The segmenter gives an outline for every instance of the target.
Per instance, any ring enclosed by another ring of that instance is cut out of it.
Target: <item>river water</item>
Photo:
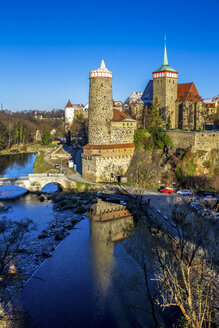
[[[145,298],[144,288],[138,282],[142,272],[135,260],[130,254],[129,247],[134,237],[134,223],[131,215],[124,206],[100,201],[93,205],[88,215],[89,217],[80,222],[76,227],[59,245],[53,253],[52,257],[47,259],[27,282],[22,290],[13,300],[13,306],[21,312],[21,318],[17,323],[13,323],[11,327],[40,328],[54,328],[91,327],[95,328],[104,327],[108,328],[115,327],[154,327],[152,316],[144,311],[150,310],[148,302]],[[48,201],[41,203],[36,196],[28,195],[6,204],[12,205],[9,212],[5,214],[7,218],[18,219],[29,217],[37,224],[37,233],[45,227],[54,215],[52,203]],[[16,154],[11,161],[8,157],[9,163],[4,163],[3,168],[0,173],[5,176],[22,175],[31,173],[35,155],[25,156],[21,158],[16,161]],[[137,310],[138,306],[142,306],[143,310]],[[140,293],[136,292],[140,286]]]

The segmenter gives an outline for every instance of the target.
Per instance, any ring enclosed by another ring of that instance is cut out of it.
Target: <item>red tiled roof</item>
[[[71,100],[69,100],[66,106],[66,108],[73,107],[70,101]]]
[[[116,144],[100,145],[96,145],[88,144],[82,148],[86,149],[101,149],[99,150],[106,149],[111,149],[128,148],[135,148],[134,143],[127,143],[125,144]]]
[[[113,108],[113,116],[112,121],[116,122],[116,121],[120,122],[118,121],[122,121],[126,119],[132,120],[134,121],[131,117],[126,114],[122,112],[117,109]]]
[[[178,84],[177,89],[177,101],[202,101],[200,96],[198,92],[194,83],[193,82],[191,83],[186,83]]]

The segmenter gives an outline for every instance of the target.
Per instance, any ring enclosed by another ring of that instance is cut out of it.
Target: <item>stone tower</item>
[[[112,72],[106,68],[103,59],[100,68],[90,72],[90,86],[89,103],[88,126],[88,144],[83,147],[82,162],[82,176],[86,179],[97,182],[116,181],[124,181],[129,166],[133,156],[135,147],[133,142],[136,125],[136,121],[121,111],[113,107],[112,88]]]
[[[168,62],[166,44],[166,37],[165,42],[163,62],[160,68],[153,72],[153,99],[157,98],[159,102],[160,106],[160,110],[161,116],[166,124],[170,119],[170,128],[176,128],[176,111],[177,89],[177,85],[178,73],[174,69],[169,66]]]
[[[112,87],[112,72],[107,69],[103,60],[102,60],[100,68],[96,70],[90,72],[90,81],[89,98],[88,135],[89,144],[96,145],[109,144],[111,139],[111,121],[113,117],[113,110]]]

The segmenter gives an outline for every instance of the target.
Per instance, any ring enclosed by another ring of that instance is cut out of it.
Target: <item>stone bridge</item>
[[[46,174],[47,173],[43,174],[30,174],[27,176],[22,177],[4,178],[0,178],[0,186],[5,185],[14,185],[22,187],[32,192],[41,191],[44,186],[49,183],[53,183],[57,185],[63,190],[67,190],[76,188],[76,182],[67,177],[65,174],[54,174],[50,173]]]

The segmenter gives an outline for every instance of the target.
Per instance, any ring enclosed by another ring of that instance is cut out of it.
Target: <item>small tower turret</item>
[[[112,72],[107,69],[103,59],[100,66],[97,70],[90,71],[90,80],[89,101],[88,136],[89,144],[97,145],[106,144],[110,144],[111,138],[110,131],[111,121],[113,117],[113,109],[112,86]]]
[[[153,72],[153,99],[157,98],[160,104],[161,116],[166,124],[170,119],[170,127],[175,129],[176,123],[176,109],[177,89],[177,85],[178,73],[174,69],[169,66],[168,61],[166,45],[166,36],[165,39],[164,54],[162,66],[158,69]]]
[[[69,100],[65,108],[65,123],[71,125],[73,121],[74,117],[74,110],[73,106],[70,101],[71,100]]]

